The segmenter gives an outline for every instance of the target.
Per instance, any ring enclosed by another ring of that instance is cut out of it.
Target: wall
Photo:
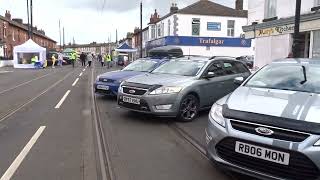
[[[255,66],[259,67],[260,68],[267,64],[272,62],[274,60],[278,59],[285,58],[288,56],[291,49],[292,43],[292,39],[291,34],[284,34],[286,35],[273,36],[258,38],[255,41],[256,45],[255,58]]]
[[[207,47],[203,46],[178,46],[184,51],[182,52],[186,55],[198,55],[211,57],[212,56],[228,56],[237,57],[247,55],[252,55],[253,53],[251,48],[232,47],[210,47],[210,50],[207,50]]]
[[[248,24],[252,24],[252,22],[257,22],[261,23],[264,18],[265,4],[265,0],[251,0],[249,1],[248,18]],[[278,19],[282,18],[291,17],[295,15],[295,10],[296,0],[277,0],[277,15]],[[301,14],[311,13],[311,8],[314,7],[314,0],[302,0],[301,9]]]

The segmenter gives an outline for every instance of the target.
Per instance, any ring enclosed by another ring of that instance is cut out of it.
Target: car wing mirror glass
[[[240,85],[244,82],[245,78],[243,77],[236,77],[234,80],[234,84],[239,85]]]
[[[206,73],[205,78],[211,78],[215,77],[215,73],[213,72],[207,72],[207,75]]]

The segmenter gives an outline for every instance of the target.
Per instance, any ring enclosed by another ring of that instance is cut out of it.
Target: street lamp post
[[[143,11],[142,10],[143,7],[142,2],[141,0],[140,7],[140,57],[141,59],[143,55],[142,51],[143,47],[143,39],[142,41],[143,35],[142,29],[143,27],[142,22],[143,16],[142,18],[143,13],[142,15]]]
[[[299,56],[299,40],[300,24],[300,20],[301,14],[300,16],[301,10],[301,0],[296,0],[296,4],[295,21],[295,25],[293,39],[292,51],[293,55],[294,58],[298,58]]]

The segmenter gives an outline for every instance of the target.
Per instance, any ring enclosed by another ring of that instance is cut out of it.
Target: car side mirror
[[[236,77],[234,80],[234,84],[239,85],[240,85],[244,82],[245,78],[243,77]]]
[[[205,78],[211,78],[215,77],[215,73],[213,72],[207,72],[207,75],[206,73]]]

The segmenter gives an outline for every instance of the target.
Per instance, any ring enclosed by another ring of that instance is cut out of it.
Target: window
[[[235,20],[228,20],[227,23],[227,36],[232,37],[236,36],[235,35]]]
[[[155,25],[151,25],[151,39],[155,39],[156,37],[156,32]]]
[[[248,72],[247,68],[241,63],[230,61],[225,61],[223,64],[223,66],[227,75],[239,74]]]
[[[195,36],[200,36],[200,19],[198,18],[193,18],[192,21],[192,35]]]
[[[215,77],[221,76],[225,75],[225,72],[220,62],[216,62],[214,63],[209,67],[208,72],[209,74],[209,72],[214,73]]]
[[[15,33],[13,29],[12,34],[12,40],[15,41]]]
[[[265,3],[265,19],[273,18],[277,16],[276,15],[277,1],[275,0],[266,0]]]
[[[3,37],[6,38],[7,33],[6,32],[7,28],[5,23],[3,23]]]
[[[169,18],[168,23],[168,36],[172,35],[171,34],[171,22]]]
[[[314,5],[315,7],[320,6],[320,0],[314,0]]]
[[[161,37],[161,32],[162,32],[161,28],[161,24],[158,24],[157,27],[157,37]]]

